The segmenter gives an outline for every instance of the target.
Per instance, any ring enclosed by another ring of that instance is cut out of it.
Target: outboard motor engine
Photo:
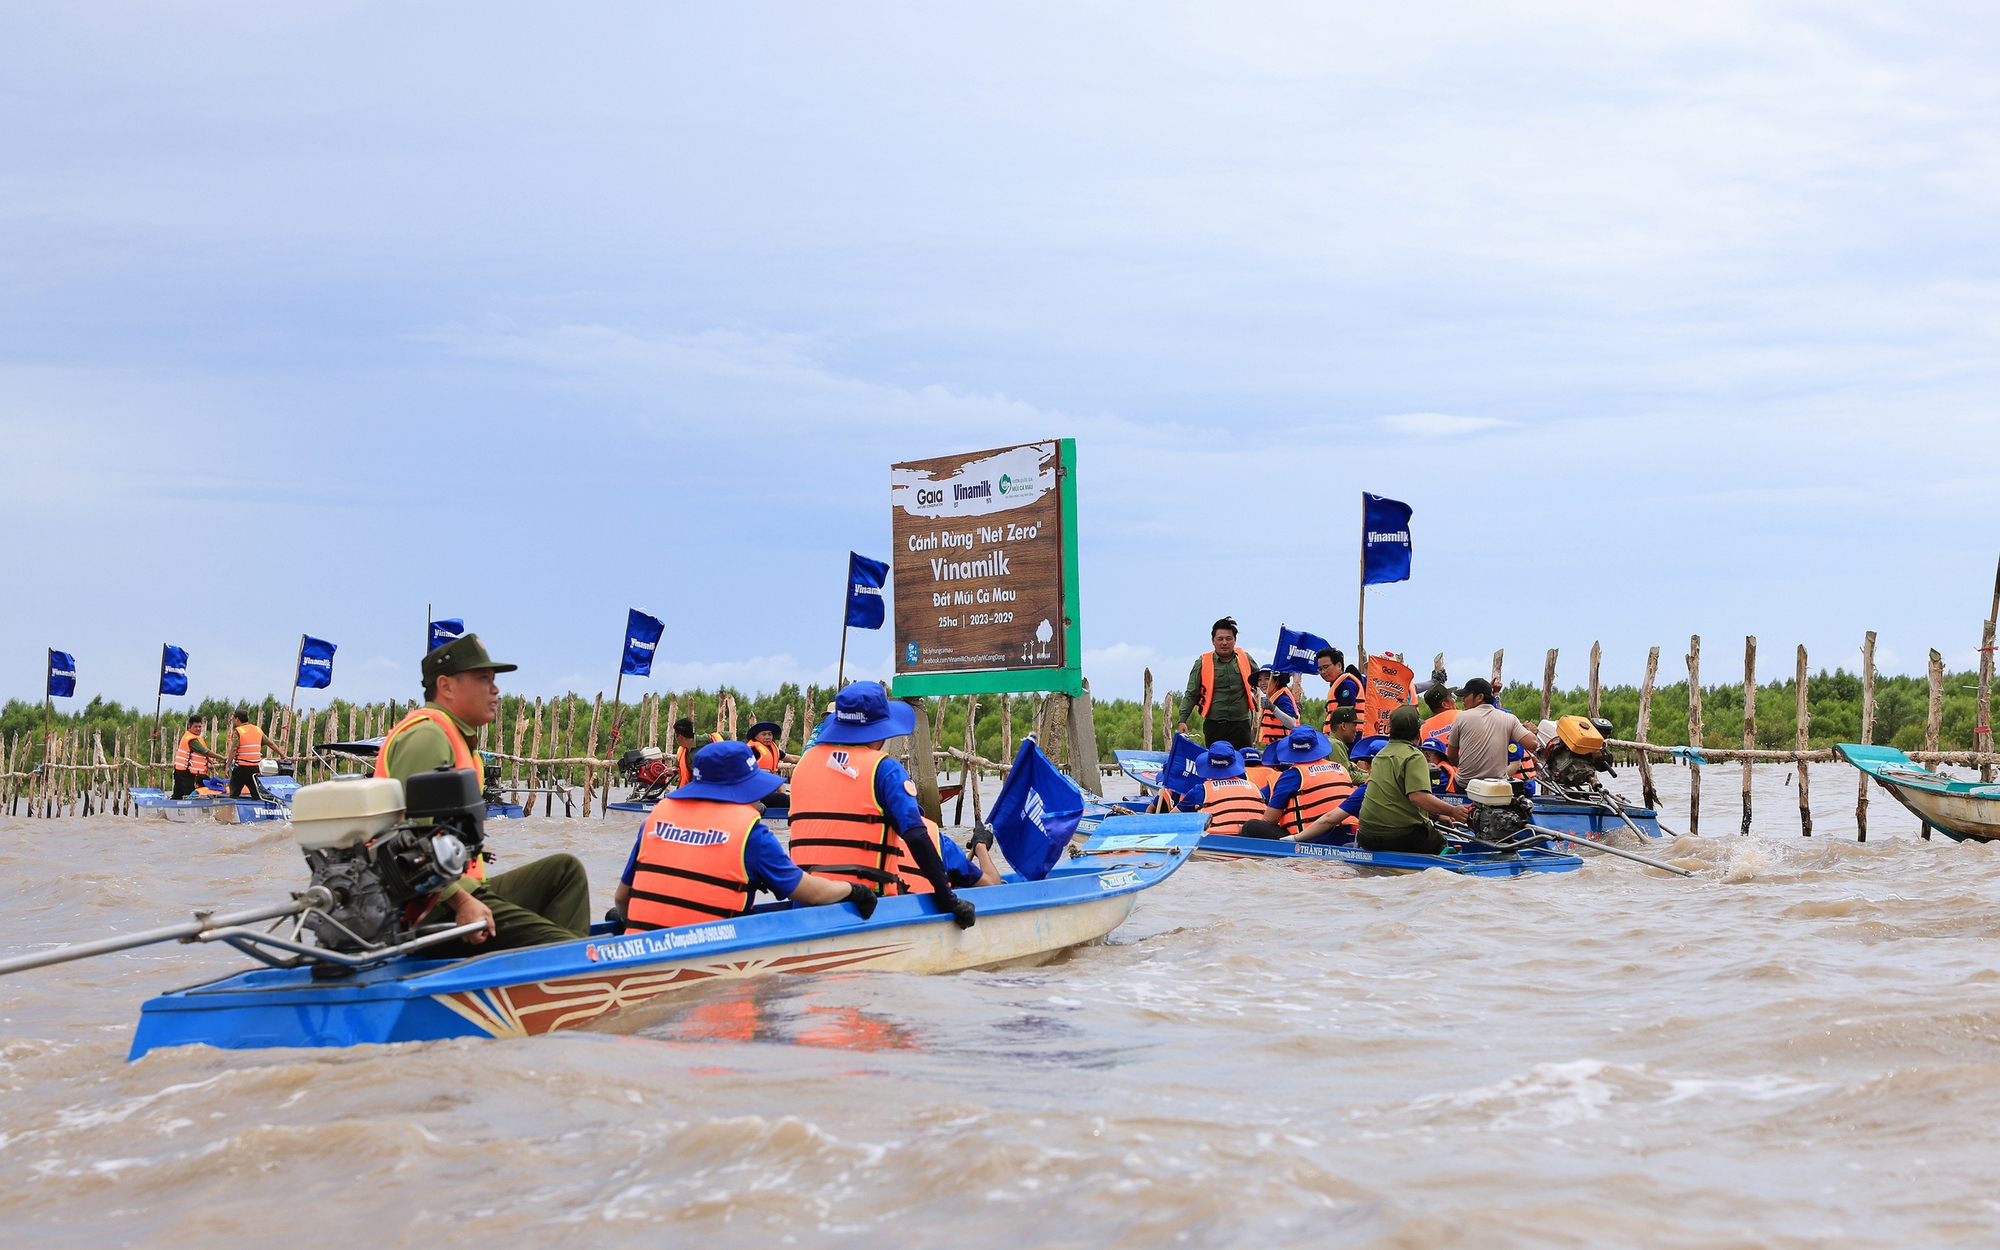
[[[484,801],[477,772],[443,767],[399,781],[383,778],[323,782],[300,788],[293,798],[291,827],[312,872],[312,884],[329,890],[333,906],[306,919],[321,946],[341,952],[356,952],[410,940],[419,909],[411,905],[457,881],[483,846]]]
[[[1475,779],[1466,783],[1465,791],[1472,804],[1468,813],[1468,831],[1481,842],[1504,843],[1522,833],[1534,818],[1532,802],[1521,783],[1495,779]]]
[[[1595,784],[1597,772],[1616,775],[1605,744],[1612,727],[1611,721],[1600,718],[1594,719],[1571,715],[1562,717],[1557,721],[1555,742],[1549,747],[1547,775],[1557,785],[1574,788],[1587,788]]]
[[[648,802],[656,800],[665,794],[672,770],[670,762],[659,747],[648,746],[623,752],[618,763],[619,770],[633,790],[631,801]]]

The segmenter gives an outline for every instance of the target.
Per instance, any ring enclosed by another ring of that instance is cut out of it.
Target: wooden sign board
[[[891,466],[895,691],[900,696],[1027,690],[1080,691],[1080,630],[1076,620],[1074,440],[1047,441],[895,464]]]

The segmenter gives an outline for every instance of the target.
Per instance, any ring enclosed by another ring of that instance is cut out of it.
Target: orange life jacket
[[[1458,715],[1458,709],[1449,709],[1440,712],[1424,721],[1420,731],[1419,740],[1427,739],[1438,735],[1453,724]]]
[[[1332,737],[1332,713],[1338,706],[1352,706],[1358,708],[1360,697],[1365,688],[1360,678],[1343,670],[1330,682],[1321,731]],[[1339,696],[1343,688],[1351,689],[1354,696],[1343,703]]]
[[[796,766],[790,783],[789,850],[796,865],[824,877],[862,884],[878,893],[928,893],[935,889],[911,857],[892,818],[878,802],[875,793],[876,771],[890,758],[878,750],[860,746],[819,743],[807,750]],[[937,827],[926,818],[925,826],[935,840]]]
[[[1245,777],[1268,796],[1270,789],[1280,774],[1281,770],[1266,765],[1245,765]]]
[[[1262,711],[1259,729],[1261,744],[1266,746],[1275,741],[1288,735],[1292,730],[1283,724],[1276,712],[1276,704],[1280,698],[1285,698],[1292,704],[1290,713],[1296,721],[1298,709],[1295,701],[1290,699],[1290,692],[1288,688],[1280,687],[1271,693],[1272,709]]]
[[[746,867],[747,838],[761,815],[755,805],[668,797],[659,800],[642,825],[626,914],[627,929],[650,930],[742,915],[749,910],[756,894]]]
[[[1211,834],[1232,835],[1237,833],[1245,822],[1260,818],[1267,805],[1262,794],[1246,777],[1204,781],[1200,810],[1210,818],[1203,832]]]
[[[245,724],[236,727],[237,743],[232,763],[238,766],[256,766],[263,757],[263,745],[265,741],[265,735],[253,725]]]
[[[1300,787],[1290,798],[1281,813],[1280,822],[1290,834],[1300,833],[1350,795],[1356,787],[1351,775],[1345,767],[1330,759],[1291,767],[1300,775]]]
[[[1443,780],[1442,784],[1445,791],[1457,791],[1457,783],[1458,769],[1446,762],[1440,761],[1431,766],[1442,774]],[[1437,790],[1436,783],[1432,789]]]
[[[181,736],[176,747],[173,760],[174,771],[196,772],[194,747],[200,742],[199,736],[192,730],[185,730]],[[206,771],[205,764],[201,771]]]
[[[454,769],[471,769],[479,784],[484,785],[483,763],[473,753],[451,717],[440,709],[420,705],[413,709],[393,726],[384,737],[378,750],[373,776],[384,779],[390,776],[389,767],[390,748],[398,735],[419,724],[426,722],[435,724],[442,730],[451,747]],[[465,880],[480,881],[487,879],[483,854],[473,858],[462,875]]]
[[[775,773],[780,772],[781,752],[776,746],[766,744],[759,740],[753,740],[749,744],[760,768]]]
[[[1215,686],[1215,653],[1211,650],[1201,656],[1201,692],[1198,704],[1194,710],[1204,718],[1212,705]],[[1235,652],[1235,660],[1240,673],[1247,698],[1254,690],[1254,670],[1246,654],[1239,650]]]
[[[685,785],[692,779],[691,758],[699,748],[691,745],[676,748],[676,763],[678,771],[677,785]],[[719,733],[711,733],[708,738],[712,742],[724,741]]]

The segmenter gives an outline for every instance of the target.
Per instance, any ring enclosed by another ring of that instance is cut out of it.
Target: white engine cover
[[[402,783],[392,778],[366,778],[316,783],[299,788],[292,798],[290,827],[299,846],[304,850],[351,847],[390,829],[400,821],[405,811]]]

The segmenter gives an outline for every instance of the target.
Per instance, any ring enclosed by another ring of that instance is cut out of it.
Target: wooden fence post
[[[1143,679],[1142,726],[1142,749],[1149,752],[1153,750],[1154,734],[1154,709],[1153,676],[1148,666],[1144,671]]]
[[[1876,632],[1867,630],[1862,651],[1862,689],[1863,693],[1860,734],[1861,745],[1872,744],[1875,699],[1874,695],[1875,679],[1874,655]],[[1859,770],[1859,784],[1855,812],[1857,828],[1857,842],[1867,842],[1867,812],[1869,796],[1869,774]]]
[[[1810,749],[1810,716],[1808,694],[1808,656],[1806,647],[1802,643],[1797,648],[1796,671],[1796,724],[1795,749],[1802,755]],[[1798,763],[1798,799],[1802,836],[1812,837],[1812,819],[1809,801],[1809,776],[1807,763],[1802,757]]]
[[[1069,742],[1071,762],[1071,775],[1088,792],[1101,798],[1103,794],[1102,766],[1094,725],[1094,706],[1087,678],[1081,681],[1081,693],[1070,700],[1070,725]]]
[[[1547,651],[1542,689],[1540,720],[1545,721],[1550,718],[1552,705],[1552,694],[1558,654],[1558,649],[1552,648]]]
[[[924,813],[939,824],[943,823],[932,737],[932,721],[920,699],[906,699],[916,714],[911,746],[910,773],[918,788],[917,798]]]
[[[1989,754],[1993,749],[1993,738],[1991,730],[1991,694],[1996,626],[1996,621],[1988,619],[1983,626],[1976,703],[1974,750]],[[1990,783],[1993,779],[1993,765],[1983,763],[1980,767],[1981,783]]]
[[[1744,747],[1746,751],[1755,749],[1756,653],[1756,640],[1754,636],[1747,636],[1745,650],[1744,705]],[[1742,779],[1741,784],[1743,809],[1740,834],[1747,836],[1750,831],[1752,816],[1752,759],[1746,755],[1742,762]]]
[[[1504,648],[1493,652],[1490,682],[1494,689],[1497,703],[1499,694],[1502,689],[1502,679],[1504,652]]]
[[[976,724],[977,694],[967,696],[965,723],[964,748],[965,759],[961,760],[961,789],[954,813],[954,825],[962,825],[967,790],[972,791],[976,826],[979,818],[979,809],[977,795],[977,772],[969,757],[976,755]]]
[[[1941,655],[1935,648],[1929,651],[1929,704],[1924,745],[1926,752],[1934,752],[1939,749],[1943,704],[1943,663]]]
[[[596,694],[588,732],[586,756],[594,760],[598,753],[600,721],[603,708],[602,691]],[[586,765],[582,816],[587,819],[590,815],[593,789],[598,770],[594,765]],[[608,801],[608,791],[610,787],[610,778],[607,773],[604,799]]]
[[[1012,739],[1011,696],[1003,693],[1001,701],[1002,729],[1002,746],[1000,762],[1011,765],[1014,755]]]
[[[1588,715],[1593,719],[1599,718],[1601,703],[1600,668],[1601,656],[1601,643],[1593,642],[1589,664],[1588,697]]]
[[[1704,732],[1702,712],[1702,692],[1699,669],[1700,637],[1695,635],[1691,637],[1689,651],[1685,658],[1689,673],[1689,697],[1688,734],[1690,747],[1698,753],[1704,744]],[[1701,764],[1690,760],[1690,808],[1689,823],[1691,836],[1698,836],[1701,792]]]
[[[1637,741],[1643,745],[1648,743],[1651,707],[1659,657],[1659,646],[1652,646],[1649,651],[1640,697],[1636,733]],[[1642,802],[1647,809],[1658,810],[1658,798],[1651,769],[1649,753],[1643,750],[1638,753],[1639,767],[1642,784]]]

